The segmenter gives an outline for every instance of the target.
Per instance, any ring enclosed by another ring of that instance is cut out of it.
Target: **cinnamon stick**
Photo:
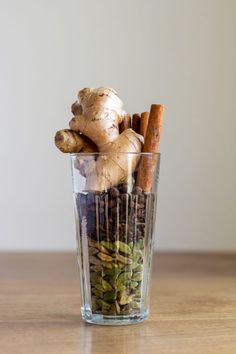
[[[132,120],[132,128],[135,132],[139,134],[140,124],[140,114],[136,113],[134,115],[133,113]]]
[[[163,118],[164,106],[159,104],[153,104],[151,107],[148,124],[146,132],[145,140],[143,148],[143,152],[150,153],[157,153],[159,147],[160,141],[160,136],[162,125]],[[151,192],[153,179],[154,175],[155,166],[157,161],[157,155],[143,155],[139,166],[137,180],[137,184],[143,191],[147,192]]]
[[[142,112],[141,115],[140,123],[140,127],[139,131],[140,130],[139,134],[140,134],[145,138],[147,128],[149,119],[149,112]]]
[[[125,130],[131,128],[131,117],[129,113],[128,112],[125,116],[124,120],[122,122],[119,126],[119,133],[121,133]]]

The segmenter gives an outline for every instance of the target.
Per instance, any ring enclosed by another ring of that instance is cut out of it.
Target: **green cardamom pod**
[[[143,272],[135,272],[132,277],[132,280],[135,281],[141,281],[143,278]]]
[[[122,286],[123,286],[129,282],[131,278],[132,274],[131,272],[124,272],[120,274],[117,278],[116,284],[117,288],[118,289],[120,290]]]
[[[96,284],[102,283],[102,277],[96,272],[90,272],[90,280],[91,284],[95,285]]]
[[[136,262],[140,260],[142,257],[143,259],[143,255],[141,250],[135,250],[133,253],[133,261]]]
[[[103,271],[102,270],[102,265],[93,265],[91,266],[90,267],[90,271],[99,272]]]
[[[116,301],[115,304],[116,308],[116,312],[119,314],[121,310],[120,309],[119,303]]]
[[[111,251],[115,251],[116,248],[114,243],[105,241],[101,241],[101,245],[105,247],[107,249]]]
[[[103,292],[95,288],[92,288],[92,292],[95,296],[96,294],[96,297],[101,298],[103,298]]]
[[[110,286],[109,282],[103,279],[102,278],[102,283],[103,289],[104,291],[108,291],[113,290],[111,284]]]
[[[104,294],[103,298],[104,300],[109,302],[110,301],[115,301],[116,299],[116,291],[114,290],[110,290],[112,291],[108,291]]]
[[[117,254],[116,259],[118,261],[125,264],[130,264],[132,263],[132,259],[129,258],[121,255],[119,254]]]
[[[124,266],[123,269],[125,271],[129,271],[129,273],[132,269],[132,264],[128,264]]]
[[[106,254],[100,252],[96,255],[103,261],[110,262],[112,262],[113,258],[110,256]]]
[[[109,252],[102,244],[98,244],[97,248],[103,253],[108,254],[109,254]]]
[[[88,242],[89,246],[94,247],[96,248],[97,246],[97,242],[95,240],[88,238]]]
[[[91,255],[91,256],[96,254],[100,251],[98,249],[91,246],[87,249],[89,250],[89,255]]]
[[[101,260],[100,260],[95,256],[90,256],[89,258],[89,262],[92,264],[96,265],[100,265],[101,264]]]
[[[101,306],[102,310],[109,310],[111,306],[112,305],[103,300],[99,299],[97,301],[100,306]]]
[[[137,287],[139,283],[135,281],[131,281],[131,285],[130,283],[132,289],[136,288]]]
[[[94,287],[99,290],[102,291],[103,291],[103,287],[101,283],[97,283],[99,284],[95,284]]]
[[[132,251],[128,244],[125,243],[120,241],[115,241],[115,245],[117,249],[123,253],[127,254],[131,254],[132,252]]]
[[[134,301],[130,304],[132,308],[136,309],[140,309],[141,305],[140,302]]]
[[[140,263],[136,261],[137,262],[133,262],[132,265],[131,265],[133,270],[137,268],[138,267]]]
[[[124,305],[129,304],[132,300],[132,295],[129,295],[125,292],[127,291],[122,291],[120,294],[119,299],[119,303],[120,305]]]
[[[133,249],[134,242],[133,244],[133,242],[129,242],[128,244],[131,249]]]
[[[110,263],[103,261],[102,264],[103,267],[106,268],[110,268],[110,270],[113,266],[112,263]]]
[[[143,265],[142,264],[138,264],[133,270],[135,272],[142,272],[143,270]]]

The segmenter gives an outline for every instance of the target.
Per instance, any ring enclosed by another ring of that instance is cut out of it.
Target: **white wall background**
[[[235,141],[236,127],[236,0],[139,0],[118,1],[104,0],[99,1],[61,0],[0,0],[0,43],[1,47],[0,64],[1,125],[0,144],[1,172],[0,195],[1,218],[0,225],[0,249],[70,249],[75,247],[75,230],[74,226],[69,157],[59,153],[52,144],[55,131],[66,126],[71,117],[70,106],[75,99],[79,88],[106,85],[116,88],[126,104],[125,108],[130,112],[146,110],[153,102],[163,102],[166,106],[165,120],[161,149],[162,155],[159,191],[159,215],[157,247],[170,250],[236,250],[236,145]]]

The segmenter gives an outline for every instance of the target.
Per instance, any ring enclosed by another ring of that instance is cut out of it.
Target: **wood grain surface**
[[[151,314],[149,320],[137,325],[118,327],[108,327],[89,325],[82,322],[80,315],[80,303],[79,280],[75,253],[1,253],[0,258],[0,354],[138,354],[180,353],[197,354],[232,354],[236,353],[236,254],[159,254],[154,256],[154,262],[151,291]]]

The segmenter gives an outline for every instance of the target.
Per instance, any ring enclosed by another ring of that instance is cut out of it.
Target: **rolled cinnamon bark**
[[[149,119],[149,112],[143,112],[141,113],[140,126],[140,133],[139,131],[140,135],[141,135],[145,138],[146,133]]]
[[[54,139],[56,147],[61,151],[65,153],[72,153],[85,152],[90,153],[98,151],[98,150],[95,144],[89,139],[83,135],[69,129],[65,129],[63,130],[57,131]]]
[[[135,132],[139,134],[140,124],[140,114],[136,113],[134,115],[133,113],[132,120],[132,128]]]
[[[160,134],[162,126],[164,106],[159,104],[152,104],[147,129],[143,148],[143,152],[150,153],[157,153],[160,142]],[[153,176],[157,160],[157,156],[153,155],[148,155],[146,156],[142,156],[139,167],[138,172],[137,181],[136,185],[146,192],[150,192],[152,187]]]
[[[121,134],[123,131],[128,129],[131,128],[131,117],[129,113],[128,112],[125,116],[124,120],[122,122],[119,126],[119,133]]]

